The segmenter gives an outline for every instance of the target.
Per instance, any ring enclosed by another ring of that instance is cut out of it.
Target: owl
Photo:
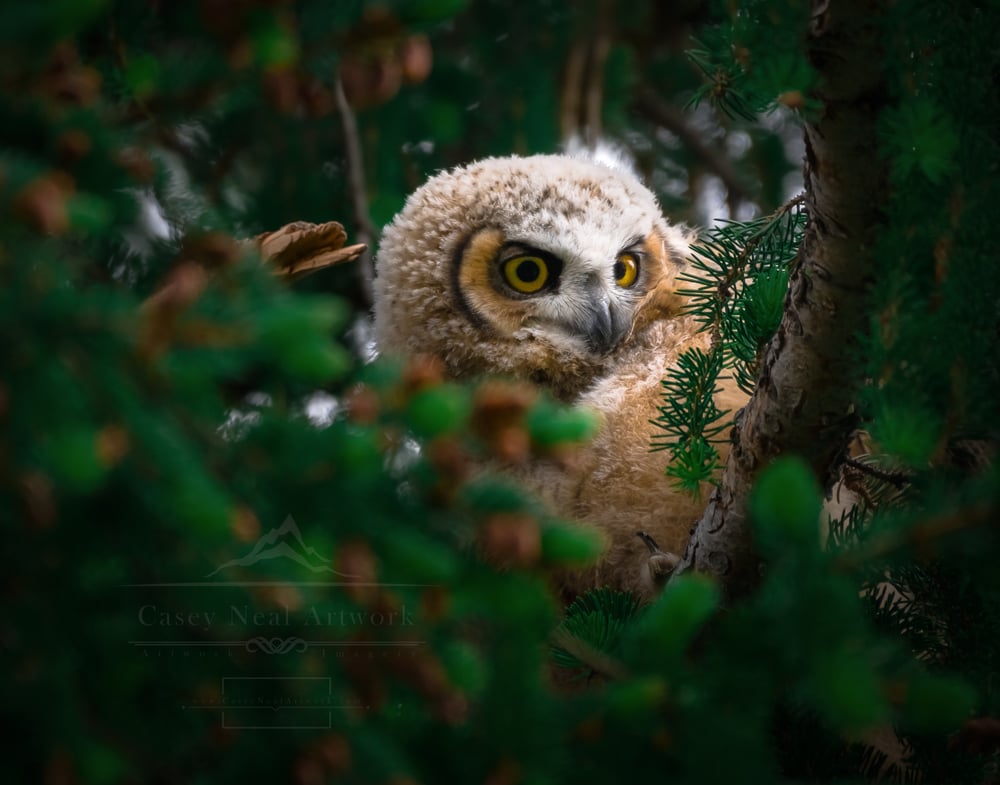
[[[455,381],[496,375],[532,383],[560,401],[593,409],[600,423],[597,435],[570,464],[541,460],[518,470],[518,480],[534,490],[555,514],[598,529],[607,546],[597,566],[559,578],[567,596],[601,585],[651,597],[674,566],[706,501],[675,489],[665,476],[667,454],[649,449],[665,378],[682,351],[692,347],[707,348],[709,339],[683,311],[676,278],[687,262],[692,234],[666,221],[654,195],[625,167],[580,154],[490,158],[437,175],[414,192],[384,233],[376,263],[374,310],[376,343],[382,355],[434,355]],[[744,402],[734,386],[720,393],[719,408],[734,409]]]

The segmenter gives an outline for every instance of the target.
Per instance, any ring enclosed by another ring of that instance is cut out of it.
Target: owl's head
[[[382,353],[409,355],[421,353],[438,356],[455,379],[493,373],[531,380],[551,389],[560,398],[572,398],[588,386],[645,325],[675,310],[674,276],[686,261],[689,236],[664,220],[654,195],[628,171],[576,156],[543,155],[487,159],[434,177],[414,193],[384,233],[378,257],[375,290],[376,340]]]

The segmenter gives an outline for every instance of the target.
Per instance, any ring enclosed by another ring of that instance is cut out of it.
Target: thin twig
[[[561,94],[561,128],[563,140],[570,140],[580,135],[580,102],[586,55],[586,45],[582,40],[578,40],[573,43],[568,56],[565,69]]]
[[[587,143],[592,147],[596,146],[602,135],[603,119],[603,105],[604,69],[611,45],[610,36],[603,34],[598,34],[592,44],[585,98],[585,126],[584,130]]]
[[[725,282],[725,286],[732,286],[738,281],[743,279],[748,260],[762,240],[770,230],[772,226],[796,208],[805,205],[805,193],[800,193],[783,204],[765,218],[761,228],[747,240],[733,267],[733,272]]]
[[[603,0],[600,4],[595,27],[590,44],[588,55],[586,82],[581,86],[584,91],[584,128],[585,140],[589,146],[595,147],[601,138],[603,121],[604,72],[607,59],[611,49],[611,26],[612,20],[608,0]]]
[[[911,482],[910,476],[903,472],[893,472],[879,469],[876,467],[862,462],[852,458],[846,458],[845,464],[863,473],[890,484],[897,489],[901,489]]]
[[[370,306],[373,302],[373,291],[374,269],[370,250],[377,235],[368,207],[368,199],[363,164],[363,155],[355,116],[346,98],[342,83],[339,77],[335,80],[334,89],[335,99],[343,130],[350,191],[355,217],[357,241],[368,246],[358,260],[359,278],[363,294]]]

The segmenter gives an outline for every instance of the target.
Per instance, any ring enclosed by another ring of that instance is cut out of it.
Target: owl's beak
[[[610,301],[606,295],[602,294],[594,298],[588,311],[585,323],[581,325],[582,331],[587,337],[588,344],[592,351],[601,354],[606,354],[616,346],[625,334],[625,326],[620,320],[616,319]]]

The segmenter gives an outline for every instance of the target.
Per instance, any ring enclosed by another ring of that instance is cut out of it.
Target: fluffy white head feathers
[[[433,177],[410,197],[404,208],[385,231],[378,257],[375,290],[376,339],[381,352],[402,354],[431,353],[443,360],[454,378],[496,372],[533,380],[550,387],[559,397],[570,398],[585,388],[636,330],[639,311],[669,287],[687,252],[687,235],[664,220],[654,196],[630,172],[572,154],[487,159]]]

